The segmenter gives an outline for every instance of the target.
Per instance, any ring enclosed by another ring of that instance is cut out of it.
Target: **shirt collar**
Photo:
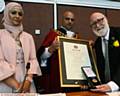
[[[109,40],[109,38],[110,28],[108,28],[108,32],[107,32],[106,36],[102,37],[104,38],[102,39]]]
[[[60,27],[67,31],[72,31],[67,29],[64,27],[64,26],[62,26]]]

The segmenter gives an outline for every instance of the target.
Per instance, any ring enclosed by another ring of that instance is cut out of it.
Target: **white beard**
[[[106,35],[109,29],[109,25],[107,23],[103,26],[100,27],[102,28],[97,29],[93,29],[94,34],[99,37],[102,37]]]

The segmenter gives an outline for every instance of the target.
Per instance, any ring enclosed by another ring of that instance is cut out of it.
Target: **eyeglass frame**
[[[90,27],[96,27],[96,24],[102,24],[104,19],[104,17],[103,17],[99,19],[98,19],[92,23],[91,22]]]

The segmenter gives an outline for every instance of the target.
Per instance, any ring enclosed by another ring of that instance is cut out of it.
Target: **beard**
[[[107,22],[105,25],[101,25],[100,28],[96,28],[96,30],[94,27],[93,31],[96,36],[100,37],[104,37],[107,33],[109,29],[109,26]]]

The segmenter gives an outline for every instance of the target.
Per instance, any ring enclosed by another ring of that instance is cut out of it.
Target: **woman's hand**
[[[3,82],[7,85],[12,88],[17,89],[19,88],[20,84],[14,77],[13,75],[3,80]]]
[[[33,75],[31,74],[29,74],[26,78],[25,82],[22,83],[25,83],[20,85],[23,86],[21,90],[22,90],[22,93],[30,92],[30,87],[33,80],[32,81]]]
[[[25,80],[22,90],[22,93],[26,93],[30,91],[31,82],[29,80]],[[22,85],[22,84],[21,83],[21,85]]]

